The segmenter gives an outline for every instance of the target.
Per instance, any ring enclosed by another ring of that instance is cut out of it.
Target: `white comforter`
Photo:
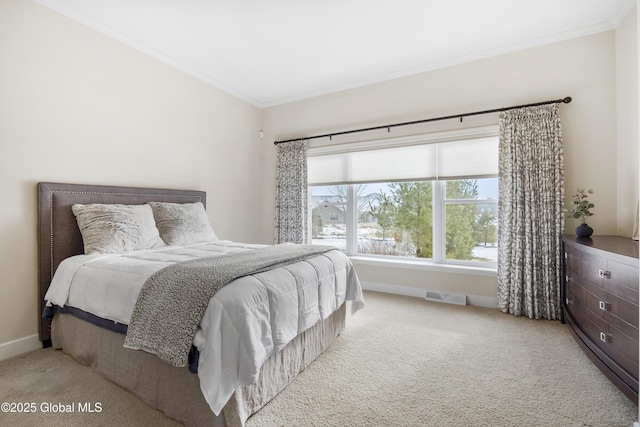
[[[210,301],[193,342],[200,352],[198,371],[202,392],[214,413],[218,415],[237,387],[254,383],[264,362],[297,335],[331,314],[345,301],[352,301],[352,313],[364,307],[361,286],[350,261],[342,252],[334,250],[307,260],[259,274],[238,279],[218,291]],[[264,246],[221,241],[187,246],[168,246],[157,249],[118,254],[78,255],[63,261],[58,268],[45,298],[51,304],[62,306],[69,305],[116,322],[128,324],[140,289],[150,275],[169,264],[205,256],[217,256],[232,252],[249,250]]]

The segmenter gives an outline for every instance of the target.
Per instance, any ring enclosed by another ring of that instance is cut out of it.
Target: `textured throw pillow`
[[[76,204],[71,207],[82,235],[85,254],[102,253],[119,253],[164,246],[155,223],[151,207],[145,204],[137,205],[105,204]]]
[[[153,213],[160,236],[167,245],[185,245],[218,240],[209,222],[204,206],[201,202],[179,204],[181,203],[148,202],[153,209]]]

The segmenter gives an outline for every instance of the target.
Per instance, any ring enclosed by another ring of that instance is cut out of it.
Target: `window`
[[[320,186],[310,187],[311,201],[311,229],[312,243],[335,246],[346,252],[346,226],[345,219],[347,210],[346,199],[346,186],[340,186],[328,187]]]
[[[311,233],[313,243],[337,246],[350,255],[405,257],[430,260],[437,263],[461,264],[486,266],[497,262],[497,213],[498,191],[497,166],[497,136],[495,128],[474,130],[471,135],[449,135],[447,142],[431,142],[432,138],[442,138],[442,134],[422,136],[424,142],[407,146],[397,140],[380,146],[356,151],[351,143],[348,151],[322,154],[323,150],[310,149],[309,166],[310,198],[312,218]],[[385,180],[399,175],[401,179]]]

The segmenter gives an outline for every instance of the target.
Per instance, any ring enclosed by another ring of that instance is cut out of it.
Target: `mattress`
[[[198,375],[202,392],[212,411],[218,415],[236,388],[256,383],[262,365],[271,356],[288,344],[293,338],[329,316],[347,301],[352,301],[351,308],[353,313],[364,306],[361,287],[350,261],[341,251],[333,250],[306,260],[258,274],[237,279],[217,292],[210,301],[194,340],[194,345],[199,351]],[[118,324],[128,325],[139,292],[147,278],[160,269],[171,264],[200,257],[218,256],[255,249],[263,246],[224,241],[186,246],[172,246],[120,254],[79,255],[67,259],[60,264],[45,297],[48,305],[63,307],[70,306]]]

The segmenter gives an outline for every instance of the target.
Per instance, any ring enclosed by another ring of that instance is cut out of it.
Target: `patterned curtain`
[[[289,242],[298,243],[308,243],[308,195],[307,184],[307,141],[298,141],[294,142],[284,143],[278,145],[276,196],[275,241],[279,243]]]
[[[561,307],[560,295],[561,279],[561,234],[564,228],[564,188],[562,132],[559,116],[559,103],[540,106],[508,110],[500,115],[499,177],[500,181],[499,199],[498,307],[502,312],[534,318],[559,319]]]

